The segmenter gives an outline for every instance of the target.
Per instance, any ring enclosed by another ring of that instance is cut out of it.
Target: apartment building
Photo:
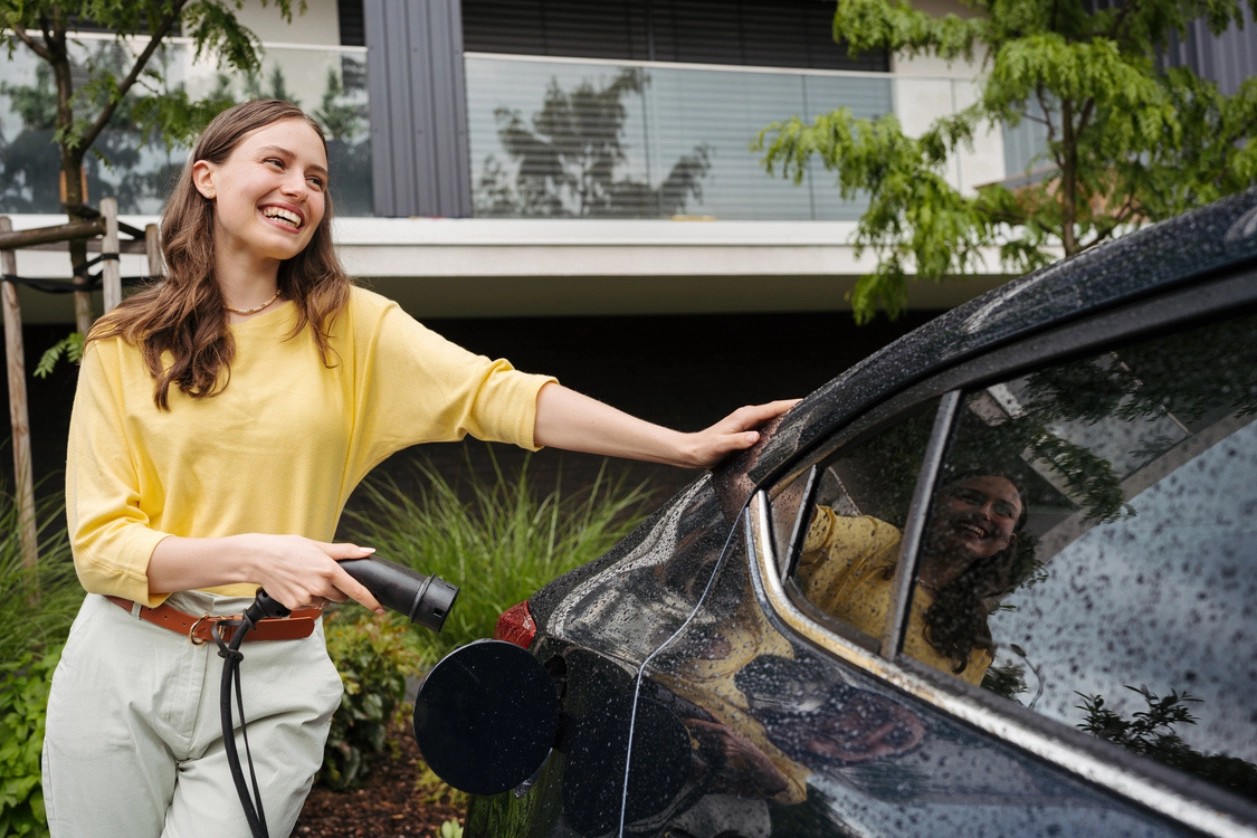
[[[914,286],[909,317],[872,328],[853,326],[845,296],[857,277],[874,267],[869,253],[857,258],[850,241],[862,204],[841,199],[830,175],[816,167],[799,184],[768,174],[750,143],[763,127],[796,114],[807,119],[842,106],[867,116],[893,112],[910,131],[973,101],[977,67],[872,53],[853,58],[831,37],[833,0],[308,0],[307,11],[285,24],[271,5],[247,4],[239,16],[265,44],[265,67],[256,78],[225,77],[209,56],[195,57],[186,39],[174,38],[156,59],[165,84],[199,95],[219,90],[237,98],[276,94],[298,102],[328,125],[339,253],[351,273],[478,352],[506,355],[522,367],[556,370],[567,382],[661,421],[692,425],[739,401],[804,393],[914,324],[1006,279],[995,270],[959,282]],[[116,195],[125,221],[140,226],[155,220],[170,179],[187,153],[140,136],[123,120],[98,145],[112,160],[89,163],[89,200]],[[59,222],[56,190],[42,181],[57,170],[49,134],[24,125],[12,97],[0,94],[0,148],[8,172],[0,189],[0,208],[19,228]],[[1025,126],[1015,131],[992,130],[952,162],[948,177],[962,189],[1023,174],[1042,141]],[[1252,45],[1200,38],[1167,57],[1230,78],[1253,70]],[[55,331],[74,319],[66,298],[22,290],[24,317]],[[18,272],[34,276],[68,276],[68,261],[57,253],[21,254]],[[7,84],[48,88],[36,61],[19,50],[4,70]],[[84,59],[107,60],[116,46],[106,32],[81,36]],[[969,13],[958,0],[919,0],[927,11]],[[124,257],[123,275],[147,273],[140,257]]]
[[[856,259],[847,243],[860,205],[840,199],[827,172],[813,172],[799,185],[768,174],[749,143],[764,126],[795,114],[808,117],[845,105],[862,115],[894,111],[907,126],[921,125],[972,100],[974,68],[895,62],[884,53],[851,58],[831,37],[832,4],[818,0],[617,0],[589,3],[572,0],[311,0],[305,13],[285,24],[272,7],[250,4],[239,15],[266,45],[266,67],[257,79],[225,79],[208,58],[197,60],[178,38],[157,60],[167,83],[197,94],[227,87],[233,96],[279,93],[324,116],[332,130],[338,241],[347,266],[427,317],[662,314],[832,310],[845,308],[844,292],[872,263]],[[158,211],[170,173],[185,153],[133,137],[124,125],[100,143],[112,161],[91,161],[91,196],[116,195],[125,214],[149,219]],[[966,186],[1004,177],[1025,162],[994,134],[955,165],[954,181]],[[0,194],[0,212],[57,215],[56,192],[32,176]],[[920,307],[939,309],[989,284],[978,281],[967,287],[921,288]],[[38,63],[20,52],[7,74],[13,83],[39,86]],[[100,60],[115,46],[105,33],[83,36],[84,52]],[[14,139],[22,128],[8,101],[0,102],[3,132]]]

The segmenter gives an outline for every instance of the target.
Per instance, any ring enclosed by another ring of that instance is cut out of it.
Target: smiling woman
[[[282,293],[277,281],[278,265],[303,251],[322,222],[326,209],[327,161],[325,145],[318,129],[305,119],[290,118],[262,127],[246,137],[224,161],[199,160],[193,164],[192,182],[203,198],[216,202],[212,234],[216,243],[215,278],[226,299],[231,322],[238,322],[267,308]]]
[[[560,386],[552,377],[516,371],[509,362],[470,353],[420,325],[390,300],[351,285],[332,247],[327,148],[319,125],[290,103],[265,99],[236,106],[215,117],[200,138],[162,216],[162,238],[168,276],[106,314],[88,336],[72,414],[67,461],[67,517],[77,570],[88,593],[61,659],[48,704],[43,788],[52,835],[200,835],[208,822],[226,834],[289,834],[320,763],[329,722],[340,701],[342,685],[322,643],[321,606],[352,599],[377,612],[381,604],[338,563],[371,555],[372,548],[333,541],[341,512],[354,489],[378,462],[411,445],[473,437],[534,449],[545,446],[703,469],[759,441],[757,426],[787,410],[792,401],[742,408],[703,431],[684,433],[650,424]],[[250,766],[264,782],[248,794],[220,725],[220,658],[186,631],[215,616],[237,621],[260,590],[290,613],[249,635],[243,702],[249,724]]]

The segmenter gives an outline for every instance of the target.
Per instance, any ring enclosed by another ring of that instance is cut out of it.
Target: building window
[[[341,46],[365,46],[365,28],[364,23],[363,0],[337,0],[337,12],[340,37]]]
[[[822,0],[605,0],[594,3],[583,0],[462,0],[464,46],[466,51],[624,60],[887,72],[890,64],[886,52],[870,52],[851,59],[845,47],[832,41],[833,2]]]

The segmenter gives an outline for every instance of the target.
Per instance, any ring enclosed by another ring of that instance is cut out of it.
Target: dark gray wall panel
[[[470,168],[468,164],[464,77],[462,63],[461,12],[459,0],[419,0],[404,3],[381,0],[363,0],[368,57],[368,78],[372,132],[373,182],[376,215],[388,217],[424,216],[463,217],[470,214]]]

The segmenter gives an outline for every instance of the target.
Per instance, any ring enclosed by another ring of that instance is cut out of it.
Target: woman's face
[[[219,257],[237,255],[253,260],[282,261],[298,255],[309,243],[324,216],[328,174],[325,147],[317,132],[304,119],[294,118],[277,122],[245,135],[223,162],[195,161],[193,168],[194,183],[203,196],[215,202],[215,243]]]
[[[936,499],[929,543],[932,553],[967,559],[965,567],[973,560],[987,558],[1008,548],[1016,542],[1015,528],[1024,506],[1016,486],[1005,478],[993,474],[966,478],[946,486]]]

